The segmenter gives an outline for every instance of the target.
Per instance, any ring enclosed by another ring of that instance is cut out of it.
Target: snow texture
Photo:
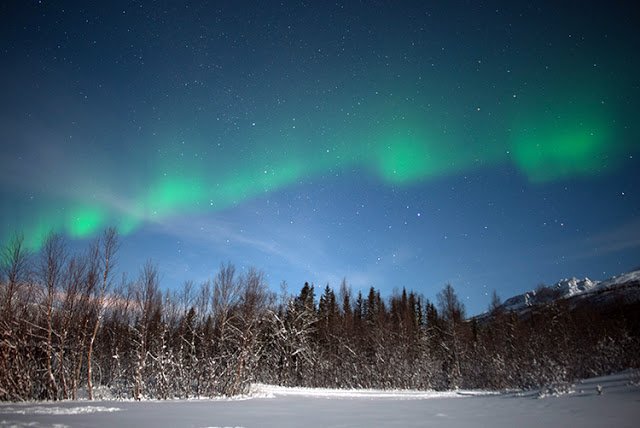
[[[341,390],[273,387],[265,385],[253,385],[251,399],[245,400],[127,401],[97,402],[87,406],[85,402],[9,404],[0,404],[0,426],[5,427],[172,427],[364,427],[374,426],[431,427],[457,427],[480,426],[502,427],[577,426],[582,428],[607,426],[624,427],[636,427],[640,416],[640,390],[638,373],[630,371],[616,375],[586,380],[558,388],[552,387],[540,391],[491,393],[484,391],[453,391],[447,392],[409,391]]]
[[[10,407],[2,408],[2,414],[10,414],[12,413],[26,415],[30,414],[41,415],[68,415],[83,414],[101,412],[113,412],[122,410],[116,407],[88,406],[70,407],[72,408],[61,407],[39,406],[32,407],[20,407],[14,408]]]
[[[601,281],[595,281],[588,278],[583,279],[571,278],[562,280],[551,286],[544,289],[545,293],[540,294],[540,290],[534,290],[509,298],[503,303],[502,308],[508,311],[522,312],[535,305],[547,303],[557,299],[568,299],[572,302],[588,299],[595,303],[605,303],[621,297],[628,302],[640,300],[640,269]]]
[[[466,390],[446,391],[426,391],[404,390],[385,390],[363,389],[339,389],[317,388],[293,388],[259,384],[254,384],[251,389],[251,393],[261,397],[270,398],[285,396],[290,396],[345,399],[366,398],[406,400],[422,400],[436,398],[453,398],[469,396],[488,395],[494,395],[499,393],[488,391]]]

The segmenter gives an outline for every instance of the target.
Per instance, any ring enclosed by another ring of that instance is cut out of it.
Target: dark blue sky
[[[640,195],[637,190],[639,149],[638,9],[633,3],[575,2],[310,2],[9,2],[0,6],[0,78],[1,198],[0,231],[3,242],[15,231],[22,231],[30,247],[36,251],[49,229],[67,234],[78,248],[110,224],[123,232],[119,266],[134,276],[148,258],[158,263],[165,288],[210,278],[222,261],[262,269],[274,290],[285,279],[293,293],[306,281],[337,286],[343,277],[356,289],[379,288],[386,294],[406,286],[432,299],[447,281],[452,283],[473,314],[486,308],[492,288],[505,297],[569,276],[608,277],[640,266]]]

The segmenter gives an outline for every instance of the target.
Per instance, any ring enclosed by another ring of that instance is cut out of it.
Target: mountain
[[[579,306],[590,305],[608,306],[615,303],[621,303],[628,304],[640,302],[640,269],[602,281],[595,281],[588,278],[580,279],[575,278],[564,279],[551,286],[541,286],[536,289],[512,297],[504,301],[496,310],[500,311],[513,312],[523,315],[536,308],[544,306],[556,301],[565,300],[571,310]],[[482,314],[481,318],[489,314]]]

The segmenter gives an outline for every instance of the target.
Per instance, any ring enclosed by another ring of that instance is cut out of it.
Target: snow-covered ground
[[[386,426],[409,427],[466,427],[470,426],[511,427],[569,426],[576,427],[636,427],[640,418],[640,389],[638,375],[627,372],[617,375],[586,380],[569,387],[551,388],[540,393],[494,393],[474,391],[440,392],[309,389],[254,385],[250,399],[167,401],[124,401],[0,404],[0,426],[31,427],[254,427],[367,427]],[[563,394],[555,394],[555,390],[562,390]]]
[[[415,399],[420,400],[438,398],[460,398],[469,396],[490,395],[496,395],[500,393],[489,391],[468,390],[448,391],[428,391],[406,390],[390,390],[356,389],[351,390],[339,389],[313,388],[293,388],[259,384],[253,384],[250,395],[254,397],[270,398],[274,398],[286,396],[292,396],[334,399],[353,399],[358,398],[381,399],[395,399],[406,400]]]

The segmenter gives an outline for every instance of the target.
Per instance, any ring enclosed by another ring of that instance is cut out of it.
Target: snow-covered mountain
[[[626,303],[632,303],[640,301],[640,269],[601,281],[595,281],[588,278],[580,279],[575,278],[564,279],[551,286],[538,288],[507,299],[499,308],[505,311],[526,312],[534,307],[544,305],[556,300],[567,299],[572,308],[582,303],[606,304],[620,301]]]

